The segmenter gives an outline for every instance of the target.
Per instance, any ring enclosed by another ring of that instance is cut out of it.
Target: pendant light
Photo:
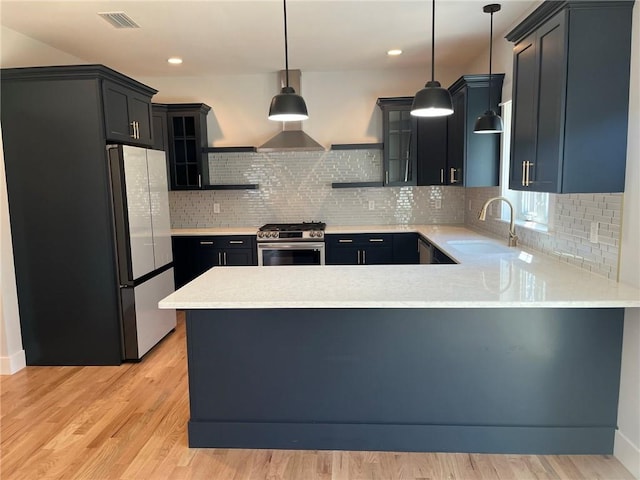
[[[306,105],[304,100],[301,95],[296,94],[294,89],[289,86],[288,51],[287,24],[286,0],[283,0],[284,8],[284,29],[285,51],[285,67],[286,85],[281,89],[281,93],[273,97],[269,111],[269,120],[286,122],[291,121],[299,121],[308,119],[308,114]]]
[[[489,102],[487,111],[482,115],[477,118],[474,128],[474,133],[484,134],[499,133],[503,132],[503,122],[501,118],[492,108],[492,98],[491,94],[492,90],[492,45],[493,23],[493,14],[501,9],[501,4],[491,4],[483,7],[483,12],[491,14],[490,40],[489,63],[489,84],[488,93]]]
[[[441,87],[440,83],[434,80],[435,48],[435,0],[432,0],[432,16],[431,69],[431,80],[427,82],[424,88],[417,92],[414,98],[411,110],[411,115],[423,117],[436,117],[449,115],[453,113],[452,99],[448,90]]]

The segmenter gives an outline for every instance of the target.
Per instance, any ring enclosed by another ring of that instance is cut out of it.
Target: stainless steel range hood
[[[302,130],[302,122],[282,122],[283,130],[256,149],[260,152],[304,151],[323,151],[326,149]],[[301,70],[289,70],[289,85],[295,89],[296,93],[301,94]],[[280,86],[279,90],[286,85],[286,73],[283,69],[279,74]]]

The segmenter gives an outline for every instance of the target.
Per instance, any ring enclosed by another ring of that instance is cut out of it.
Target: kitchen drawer
[[[325,240],[327,246],[363,246],[372,247],[381,246],[391,247],[393,244],[393,234],[370,234],[334,234],[326,235]]]
[[[208,245],[217,248],[222,248],[226,249],[235,248],[252,248],[255,242],[255,236],[244,235],[242,236],[204,236],[198,237],[199,244],[204,246]]]

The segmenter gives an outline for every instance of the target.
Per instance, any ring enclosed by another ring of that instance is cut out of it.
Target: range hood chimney
[[[323,151],[326,149],[302,130],[302,122],[282,122],[283,130],[256,149],[260,152],[304,151]],[[297,94],[301,95],[301,70],[289,70],[289,86],[293,87]],[[282,69],[279,73],[280,86],[278,91],[286,85],[286,71]]]

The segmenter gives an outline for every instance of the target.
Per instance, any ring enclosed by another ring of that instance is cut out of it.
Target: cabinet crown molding
[[[103,65],[97,64],[88,64],[86,65],[69,65],[8,68],[0,70],[2,81],[14,80],[37,79],[56,79],[67,80],[90,79],[106,79],[142,94],[151,97],[159,91],[150,87],[134,79]]]
[[[566,1],[547,0],[535,10],[523,21],[505,36],[507,40],[514,43],[518,43],[558,12],[564,9],[590,9],[619,7],[632,8],[635,0],[599,0],[587,1],[583,0],[579,1]]]

